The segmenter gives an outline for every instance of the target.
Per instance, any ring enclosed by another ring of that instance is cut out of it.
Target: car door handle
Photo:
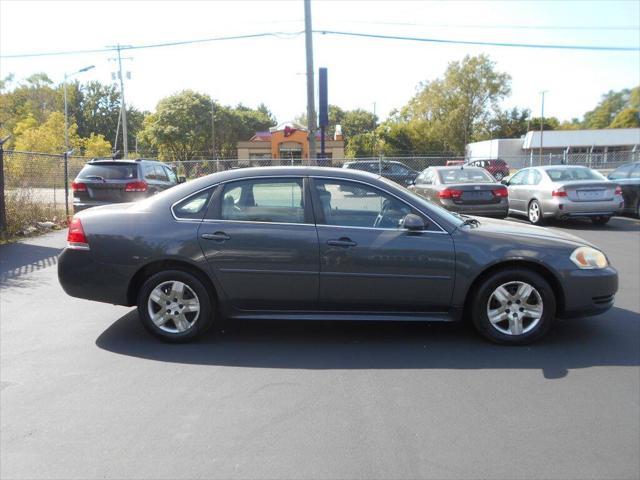
[[[327,241],[327,244],[333,246],[348,247],[352,247],[357,245],[357,242],[355,242],[348,238],[344,237],[343,237],[339,239],[332,239]]]
[[[201,238],[207,240],[212,240],[220,242],[223,242],[230,239],[230,236],[228,235],[224,232],[216,232],[212,234],[208,234],[206,233],[201,235]]]

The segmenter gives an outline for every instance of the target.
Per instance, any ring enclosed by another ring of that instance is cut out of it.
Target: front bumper
[[[567,272],[563,277],[564,293],[564,306],[558,316],[562,318],[596,315],[605,312],[613,306],[616,293],[618,289],[618,273],[612,266],[603,269],[583,270],[578,269]]]
[[[94,260],[90,251],[76,250],[65,248],[58,258],[58,276],[59,282],[65,292],[70,296],[107,303],[129,306],[127,295],[129,285],[134,272],[132,268],[119,265],[98,263]]]

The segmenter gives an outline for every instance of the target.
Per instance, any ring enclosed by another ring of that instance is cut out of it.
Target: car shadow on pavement
[[[228,321],[225,329],[206,333],[202,339],[193,343],[177,345],[164,343],[154,338],[142,328],[135,309],[119,319],[102,333],[95,342],[98,347],[114,353],[158,361],[189,364],[259,368],[312,369],[539,369],[549,380],[568,376],[569,370],[597,366],[640,366],[640,314],[615,307],[606,314],[596,317],[559,321],[545,339],[534,345],[522,347],[505,347],[492,344],[479,337],[470,326],[462,323],[437,324],[382,322]]]
[[[0,245],[0,286],[10,285],[13,286],[24,286],[28,285],[21,278],[35,271],[56,265],[58,256],[62,249],[51,247],[21,243]]]

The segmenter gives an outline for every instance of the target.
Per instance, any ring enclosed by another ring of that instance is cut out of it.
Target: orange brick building
[[[268,131],[258,132],[248,141],[241,141],[237,143],[237,154],[239,160],[270,160],[272,165],[287,164],[302,164],[304,159],[309,158],[309,151],[308,130],[301,125],[291,122],[287,122],[272,128]],[[336,134],[333,139],[325,138],[325,151],[327,160],[344,158],[344,143],[339,126],[336,126]],[[317,146],[316,156],[320,155],[320,137],[317,133],[316,148]]]

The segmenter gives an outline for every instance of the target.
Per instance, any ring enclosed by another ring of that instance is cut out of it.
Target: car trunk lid
[[[566,191],[568,199],[575,202],[595,202],[612,200],[615,194],[617,184],[606,181],[578,181],[574,182],[563,183],[562,188]]]

